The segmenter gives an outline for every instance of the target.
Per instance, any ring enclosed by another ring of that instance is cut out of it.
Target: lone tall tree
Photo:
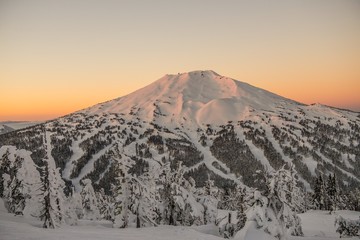
[[[59,188],[56,183],[56,173],[57,169],[50,170],[46,161],[44,161],[44,165],[42,168],[42,178],[41,176],[42,185],[40,189],[43,196],[41,213],[40,218],[43,222],[43,228],[56,228],[60,226],[63,220],[62,212],[62,200],[60,196]]]

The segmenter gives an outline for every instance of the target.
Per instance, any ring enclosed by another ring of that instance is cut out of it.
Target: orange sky
[[[0,1],[0,120],[42,120],[54,118],[89,106],[127,94],[156,80],[167,73],[173,73],[212,69],[220,74],[237,79],[304,103],[320,103],[360,111],[360,2],[348,0],[290,1],[217,1],[209,0],[168,2],[163,0],[147,1],[70,1],[20,0],[16,1]]]

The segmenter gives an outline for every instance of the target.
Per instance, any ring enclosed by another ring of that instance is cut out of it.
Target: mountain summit
[[[87,114],[102,113],[134,113],[145,120],[150,121],[154,120],[168,123],[189,121],[193,124],[199,125],[206,124],[224,124],[230,121],[236,121],[244,119],[249,113],[249,111],[254,110],[274,111],[278,106],[289,107],[293,107],[299,104],[270,92],[230,78],[222,76],[213,71],[209,70],[207,71],[196,71],[174,75],[166,75],[153,83],[126,96],[88,108],[83,112]]]

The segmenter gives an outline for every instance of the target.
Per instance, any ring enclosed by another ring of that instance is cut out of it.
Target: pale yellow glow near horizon
[[[98,1],[88,0],[70,1],[20,0],[16,1],[0,1],[0,121],[11,120],[46,120],[70,113],[95,104],[125,95],[154,81],[166,74],[211,69],[221,74],[253,85],[306,104],[318,103],[360,111],[360,2],[351,0],[287,1],[218,1],[208,0],[171,2],[163,0],[147,1]]]

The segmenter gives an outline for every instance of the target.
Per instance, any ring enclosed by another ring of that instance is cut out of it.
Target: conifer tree
[[[320,210],[324,210],[325,208],[325,197],[326,199],[325,185],[323,179],[321,175],[320,175],[316,178],[314,188],[313,204],[316,208]]]
[[[298,194],[293,194],[298,192],[295,175],[292,169],[287,170],[283,167],[275,172],[271,173],[268,178],[266,191],[264,192],[264,196],[258,191],[254,191],[254,196],[252,200],[252,205],[248,212],[248,222],[256,221],[256,229],[261,229],[265,232],[280,240],[286,239],[289,234],[299,236],[303,235],[302,231],[300,218],[296,214],[294,210],[300,203]],[[240,230],[239,235],[247,232],[246,226],[251,226],[251,224],[245,225],[244,229]]]
[[[128,185],[128,179],[125,174],[126,172],[125,168],[118,158],[115,158],[112,166],[115,170],[116,176],[114,177],[114,181],[112,185],[112,192],[114,197],[113,220],[113,227],[120,228],[127,228],[129,220],[128,203],[129,196]]]
[[[43,228],[56,228],[60,226],[63,222],[62,203],[63,200],[61,195],[62,188],[58,183],[59,169],[49,169],[48,162],[44,160],[44,165],[42,168],[42,174],[41,179],[42,185],[40,189],[42,193],[43,198],[42,202],[42,208],[40,214],[40,218],[43,222]]]
[[[98,208],[100,212],[101,218],[106,220],[110,220],[112,219],[113,205],[110,203],[113,202],[110,196],[105,195],[105,192],[103,188],[101,188],[99,192],[96,192],[96,196],[98,200]]]
[[[157,203],[156,196],[155,180],[153,177],[154,173],[147,172],[142,175],[129,177],[128,185],[129,193],[129,209],[135,217],[135,223],[137,228],[148,226],[157,226],[156,220],[158,219],[157,212]]]
[[[330,211],[330,214],[334,211],[336,210],[337,204],[338,193],[337,192],[336,179],[335,174],[331,175],[330,173],[329,176],[327,180],[326,189],[326,191],[327,209],[325,209]]]
[[[214,181],[209,179],[209,176],[208,179],[205,183],[205,186],[197,191],[198,199],[199,202],[203,205],[204,209],[204,217],[203,215],[204,220],[204,224],[215,223],[216,218],[217,214],[217,208],[219,200],[215,197],[218,195],[219,189],[215,186]]]
[[[4,197],[3,191],[4,193],[4,187],[8,185],[9,184],[4,182],[5,179],[4,174],[8,174],[6,175],[10,176],[10,170],[11,162],[9,158],[10,153],[8,148],[5,153],[1,156],[0,173],[0,196],[1,198]]]
[[[84,186],[80,194],[82,198],[82,204],[84,211],[84,217],[85,219],[94,220],[100,219],[100,213],[98,207],[98,201],[96,197],[95,192],[92,186],[91,180],[89,179],[85,179],[81,181],[84,185]]]

